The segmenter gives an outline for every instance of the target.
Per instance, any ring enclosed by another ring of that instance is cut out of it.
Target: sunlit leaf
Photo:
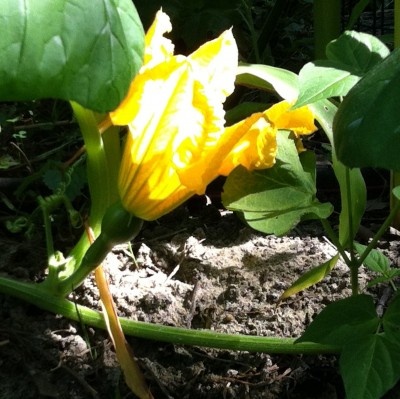
[[[44,98],[57,98],[76,101],[87,108],[102,112],[113,110],[125,96],[131,81],[141,65],[144,42],[144,32],[135,8],[131,0],[101,0],[84,2],[77,0],[2,0],[1,7],[0,24],[2,28],[0,39],[1,56],[0,61],[0,101],[30,100]]]
[[[286,299],[295,294],[319,282],[325,278],[331,271],[336,265],[339,258],[339,253],[332,258],[320,265],[306,272],[299,278],[286,290],[284,292],[279,299],[279,301]]]
[[[389,55],[389,50],[382,42],[373,35],[351,31],[346,31],[338,38],[329,43],[326,50],[327,60],[319,60],[306,64],[301,70],[299,74],[299,98],[296,103],[295,108],[318,101],[323,99],[340,96],[345,96],[358,81],[373,67]]]
[[[298,95],[298,76],[292,72],[287,70],[266,65],[254,64],[243,64],[239,65],[236,81],[236,84],[257,88],[268,91],[275,91],[284,99],[291,102],[297,99]]]
[[[316,198],[315,175],[315,156],[310,150],[299,155],[293,140],[289,138],[288,132],[280,131],[277,136],[278,146],[278,151],[274,167],[268,169],[250,172],[242,167],[236,168],[227,178],[222,196],[223,203],[229,209],[240,212],[245,221],[254,229],[267,233],[273,233],[277,235],[283,235],[291,229],[303,219],[327,218],[333,210],[331,204],[320,204]]]

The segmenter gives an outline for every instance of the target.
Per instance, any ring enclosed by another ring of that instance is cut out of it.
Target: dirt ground
[[[258,233],[243,225],[234,214],[209,205],[190,213],[183,207],[167,217],[160,223],[147,223],[132,248],[136,258],[132,258],[128,245],[118,247],[110,255],[105,266],[108,273],[112,292],[120,315],[137,320],[175,326],[206,329],[222,332],[266,336],[298,337],[313,318],[326,304],[349,295],[349,270],[340,262],[323,282],[279,304],[277,300],[285,289],[306,270],[323,262],[336,253],[316,222],[303,225],[286,237],[276,237]],[[0,399],[56,398],[63,399],[104,398],[134,398],[125,385],[111,344],[106,332],[93,329],[41,310],[5,295],[0,295]],[[342,399],[344,394],[335,356],[301,356],[273,355],[182,346],[129,337],[129,341],[142,368],[155,398],[191,398]],[[10,274],[21,279],[34,279],[40,276],[41,252],[39,244],[8,237],[0,241],[0,274]],[[98,295],[93,280],[89,278],[76,292],[74,301],[99,310]],[[397,240],[386,241],[386,251],[396,260],[400,245]],[[361,287],[365,287],[371,276],[363,270],[360,277]],[[400,387],[396,387],[386,398],[400,398]],[[372,292],[378,299],[384,294],[386,287],[382,286]]]

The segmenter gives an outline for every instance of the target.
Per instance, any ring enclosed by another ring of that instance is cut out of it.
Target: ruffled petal
[[[263,113],[257,113],[232,126],[226,128],[226,136],[239,138],[236,144],[225,158],[219,170],[219,174],[227,176],[235,168],[240,164],[249,170],[267,168],[274,166],[277,148],[276,137],[276,129],[272,127],[270,123],[265,119]]]
[[[238,61],[238,51],[236,43],[231,30],[227,30],[220,35],[217,39],[207,42],[189,56],[192,62],[199,67],[196,70],[196,77],[203,82],[204,86],[208,87],[214,92],[213,96],[219,101],[223,102],[234,90],[234,83],[236,76]]]
[[[314,123],[314,116],[310,109],[306,106],[290,111],[291,104],[285,101],[283,101],[274,105],[265,112],[265,114],[269,121],[278,129],[285,129],[290,130],[297,134],[310,134],[318,130]]]
[[[172,31],[172,27],[169,16],[160,10],[156,14],[155,20],[147,32],[145,38],[144,68],[150,68],[169,59],[174,53],[174,45],[170,40],[164,37],[164,34]]]

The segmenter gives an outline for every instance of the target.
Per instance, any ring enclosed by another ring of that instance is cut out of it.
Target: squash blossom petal
[[[225,129],[231,134],[236,130],[246,130],[242,137],[237,143],[224,160],[219,170],[219,174],[227,176],[239,163],[244,166],[249,170],[271,168],[275,163],[275,159],[277,151],[277,145],[276,134],[279,129],[284,129],[293,131],[296,135],[310,134],[318,129],[314,124],[314,116],[307,106],[291,111],[290,110],[291,104],[286,101],[283,101],[274,105],[263,113],[252,114],[249,118]],[[305,150],[298,138],[295,143],[299,151]]]

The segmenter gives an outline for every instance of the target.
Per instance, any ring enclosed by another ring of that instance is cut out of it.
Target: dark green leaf
[[[318,266],[313,268],[305,273],[299,278],[283,293],[279,299],[281,301],[319,282],[325,278],[329,274],[336,264],[339,258],[339,253],[331,259]]]
[[[363,75],[385,58],[391,53],[384,43],[380,41],[377,37],[370,34],[353,31],[345,31],[339,38],[334,40],[327,45],[326,53],[329,60],[340,62],[344,65],[356,75]]]
[[[367,295],[356,295],[332,303],[322,310],[321,312],[307,328],[304,333],[297,341],[300,342],[314,342],[324,344],[343,346],[351,341],[352,342],[366,335],[375,333],[378,327],[380,321],[376,313],[373,298]]]
[[[85,2],[78,0],[3,0],[0,20],[2,34],[0,38],[0,46],[2,53],[0,60],[0,100],[29,100],[43,98],[57,98],[76,101],[87,108],[102,112],[110,111],[116,108],[126,94],[132,79],[141,65],[144,43],[143,30],[138,16],[131,0],[101,0]]]
[[[398,49],[367,73],[365,77],[350,91],[339,108],[334,121],[334,138],[338,158],[345,164],[351,167],[380,167],[400,172],[400,120],[399,116],[400,102],[400,49]]]
[[[343,347],[340,359],[340,368],[345,387],[346,395],[346,399],[380,399],[388,390],[394,386],[399,379],[400,375],[400,344],[389,339],[383,334],[367,334],[351,342]]]
[[[400,296],[398,293],[392,300],[383,316],[383,320],[382,318],[385,333],[393,339],[400,343]]]

